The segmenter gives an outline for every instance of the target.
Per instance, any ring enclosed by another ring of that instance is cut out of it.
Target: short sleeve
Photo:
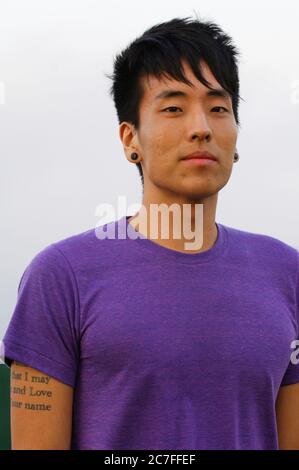
[[[290,347],[290,361],[282,380],[281,385],[287,385],[297,383],[299,382],[299,251],[297,251],[297,272],[295,286],[295,309],[296,319],[295,319],[297,327],[297,337],[291,342]]]
[[[79,342],[80,320],[78,290],[75,276],[71,266],[63,253],[55,244],[51,244],[38,253],[29,264],[23,273],[18,287],[17,302],[3,340],[3,351],[5,363],[10,367],[12,359],[21,362],[73,387],[75,386],[79,357]]]

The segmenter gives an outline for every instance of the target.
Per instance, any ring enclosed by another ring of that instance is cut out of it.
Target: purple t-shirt
[[[8,365],[12,358],[74,387],[72,449],[143,449],[147,450],[206,449],[278,449],[275,406],[279,386],[299,382],[299,364],[290,357],[294,350],[290,343],[299,338],[298,279],[299,253],[296,249],[273,237],[243,231],[217,223],[218,237],[211,249],[198,253],[185,253],[166,248],[144,236],[134,239],[118,234],[117,227],[124,227],[136,233],[126,216],[102,226],[106,230],[116,229],[116,238],[99,239],[94,228],[51,244],[39,252],[27,267],[20,281],[17,303],[3,341]]]

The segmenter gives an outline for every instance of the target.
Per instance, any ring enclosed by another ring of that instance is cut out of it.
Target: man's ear
[[[119,129],[119,135],[123,145],[127,160],[132,161],[131,159],[131,155],[134,151],[135,152],[139,155],[138,137],[134,125],[125,121],[120,124]]]
[[[130,123],[124,121],[120,124],[119,129],[119,136],[122,142],[124,149],[134,146],[135,144],[134,140],[136,140],[137,134],[134,126]]]

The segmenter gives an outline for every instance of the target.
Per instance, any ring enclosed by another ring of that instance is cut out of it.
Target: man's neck
[[[175,215],[170,209],[163,219],[163,210],[157,218],[157,212],[153,208],[154,203],[157,207],[160,204],[167,205],[167,203],[143,201],[142,206],[142,210],[138,212],[133,216],[128,219],[128,221],[132,227],[144,236],[152,241],[170,249],[190,254],[206,251],[213,247],[217,239],[218,234],[217,227],[215,223],[215,213],[217,198],[217,193],[214,198],[202,202],[194,203],[190,203],[189,211],[185,211],[184,203],[188,205],[187,201],[178,204],[181,210],[179,216]],[[196,204],[202,204],[202,208],[196,213],[197,208]],[[163,233],[166,224],[168,229]],[[168,204],[168,208],[172,205]],[[193,234],[193,238],[189,237]]]

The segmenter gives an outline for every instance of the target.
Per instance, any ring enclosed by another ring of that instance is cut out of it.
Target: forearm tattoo
[[[11,373],[11,406],[15,408],[37,411],[51,411],[52,407],[50,403],[52,396],[52,392],[49,387],[52,378],[39,372],[31,369],[19,371],[17,368],[12,368]],[[14,360],[14,365],[24,367],[24,365]]]

